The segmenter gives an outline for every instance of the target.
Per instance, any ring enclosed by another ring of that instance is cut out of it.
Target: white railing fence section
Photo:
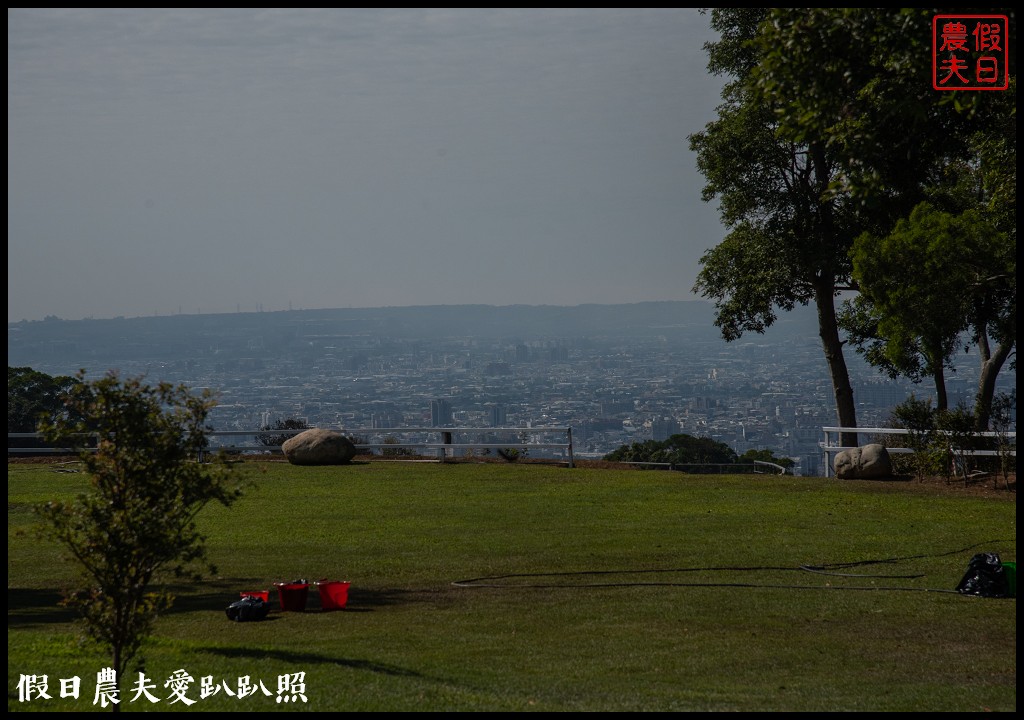
[[[885,436],[910,436],[914,431],[908,429],[892,428],[869,428],[823,427],[824,441],[819,444],[823,451],[826,478],[831,477],[833,473],[835,455],[842,451],[852,449],[858,446],[845,446],[840,444],[840,438],[845,434],[856,434],[860,436],[869,436],[869,442],[883,442],[890,454],[908,454],[916,452],[912,447],[893,447],[884,442]],[[972,434],[971,438],[991,438],[994,445],[1001,437],[1012,446],[1007,449],[966,449],[957,451],[966,456],[999,456],[1004,453],[1016,457],[1015,443],[1016,431],[1004,433],[990,432],[977,432]],[[931,432],[940,436],[944,431],[935,430]]]
[[[483,451],[513,450],[525,454],[531,451],[553,450],[557,456],[574,468],[574,455],[572,427],[465,428],[461,427],[405,427],[401,428],[331,428],[356,441],[357,450],[379,451],[386,456],[392,450],[397,457],[403,454],[420,455],[427,451],[441,461],[447,458],[468,457]],[[300,434],[310,428],[296,429],[224,430],[207,431],[211,451],[222,450],[241,453],[268,452],[281,452],[281,444],[269,444],[268,440]],[[41,433],[9,433],[9,454],[58,454],[75,452],[72,448],[11,447],[10,439],[23,438],[42,439]],[[249,442],[238,442],[249,437]]]

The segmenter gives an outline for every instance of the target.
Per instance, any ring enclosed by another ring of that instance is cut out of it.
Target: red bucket
[[[331,610],[340,610],[345,608],[347,602],[350,583],[339,581],[320,581],[318,585],[322,609],[326,611]]]
[[[303,612],[305,609],[309,586],[308,583],[275,583],[279,591],[280,604],[283,611]]]
[[[242,598],[249,597],[255,597],[259,598],[265,602],[269,602],[269,591],[265,590],[258,591],[244,591],[239,593]]]

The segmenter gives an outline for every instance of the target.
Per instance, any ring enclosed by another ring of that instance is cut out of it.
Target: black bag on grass
[[[956,588],[959,593],[984,597],[1001,598],[1009,597],[1009,585],[1007,576],[998,554],[994,553],[978,553],[971,560],[966,573]]]
[[[227,617],[231,620],[239,622],[250,621],[257,621],[265,619],[269,612],[270,607],[269,603],[258,597],[250,596],[246,596],[239,600],[230,604],[226,610]]]

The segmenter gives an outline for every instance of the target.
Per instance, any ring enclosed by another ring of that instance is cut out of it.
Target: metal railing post
[[[568,426],[566,432],[567,432],[568,450],[568,468],[574,468],[573,440],[572,433],[572,427]]]

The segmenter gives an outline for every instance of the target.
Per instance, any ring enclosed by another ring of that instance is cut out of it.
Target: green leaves
[[[63,410],[63,397],[77,381],[74,377],[64,376],[53,377],[28,367],[8,367],[8,432],[36,432],[41,417],[51,419]]]
[[[120,676],[150,630],[156,612],[170,605],[171,597],[149,589],[161,572],[185,573],[205,558],[205,547],[193,521],[200,510],[212,501],[228,506],[241,494],[235,467],[220,457],[205,465],[196,459],[206,446],[205,419],[214,402],[208,392],[196,397],[185,388],[163,383],[150,387],[138,379],[123,379],[111,373],[98,381],[76,383],[68,397],[68,414],[42,425],[47,441],[77,447],[90,479],[91,491],[72,503],[49,503],[38,508],[40,515],[49,521],[50,531],[82,567],[84,585],[70,592],[66,601],[81,611],[90,635],[111,648],[115,668]]]
[[[676,434],[663,441],[650,440],[623,446],[607,455],[605,459],[611,461],[634,462],[651,462],[681,464],[731,464],[737,461],[736,453],[728,445],[706,437],[697,437],[686,434]]]
[[[711,71],[732,75],[716,120],[688,139],[706,182],[703,199],[718,200],[722,221],[730,231],[722,243],[704,256],[694,291],[714,299],[723,336],[730,341],[746,331],[762,332],[774,322],[776,312],[814,299],[842,426],[857,424],[832,302],[838,290],[860,288],[865,295],[844,309],[842,324],[867,358],[889,374],[931,375],[941,388],[943,369],[967,329],[982,358],[979,408],[988,407],[999,370],[1015,346],[1015,67],[1007,91],[941,93],[932,88],[932,18],[942,10],[923,8],[720,8],[712,10],[712,26],[722,38],[707,46]],[[920,210],[926,200],[936,205],[932,211]],[[983,427],[988,413],[976,413]],[[1009,10],[1011,32],[1016,20]]]
[[[883,237],[865,234],[858,238],[852,250],[853,274],[863,294],[845,307],[840,322],[868,361],[892,375],[904,375],[917,381],[923,373],[935,379],[940,411],[945,409],[943,369],[951,365],[952,356],[969,339],[986,344],[990,329],[1000,341],[1012,343],[1016,333],[1008,318],[1015,318],[1015,263],[1008,234],[1000,232],[985,213],[973,208],[957,213],[943,211],[924,202]]]

